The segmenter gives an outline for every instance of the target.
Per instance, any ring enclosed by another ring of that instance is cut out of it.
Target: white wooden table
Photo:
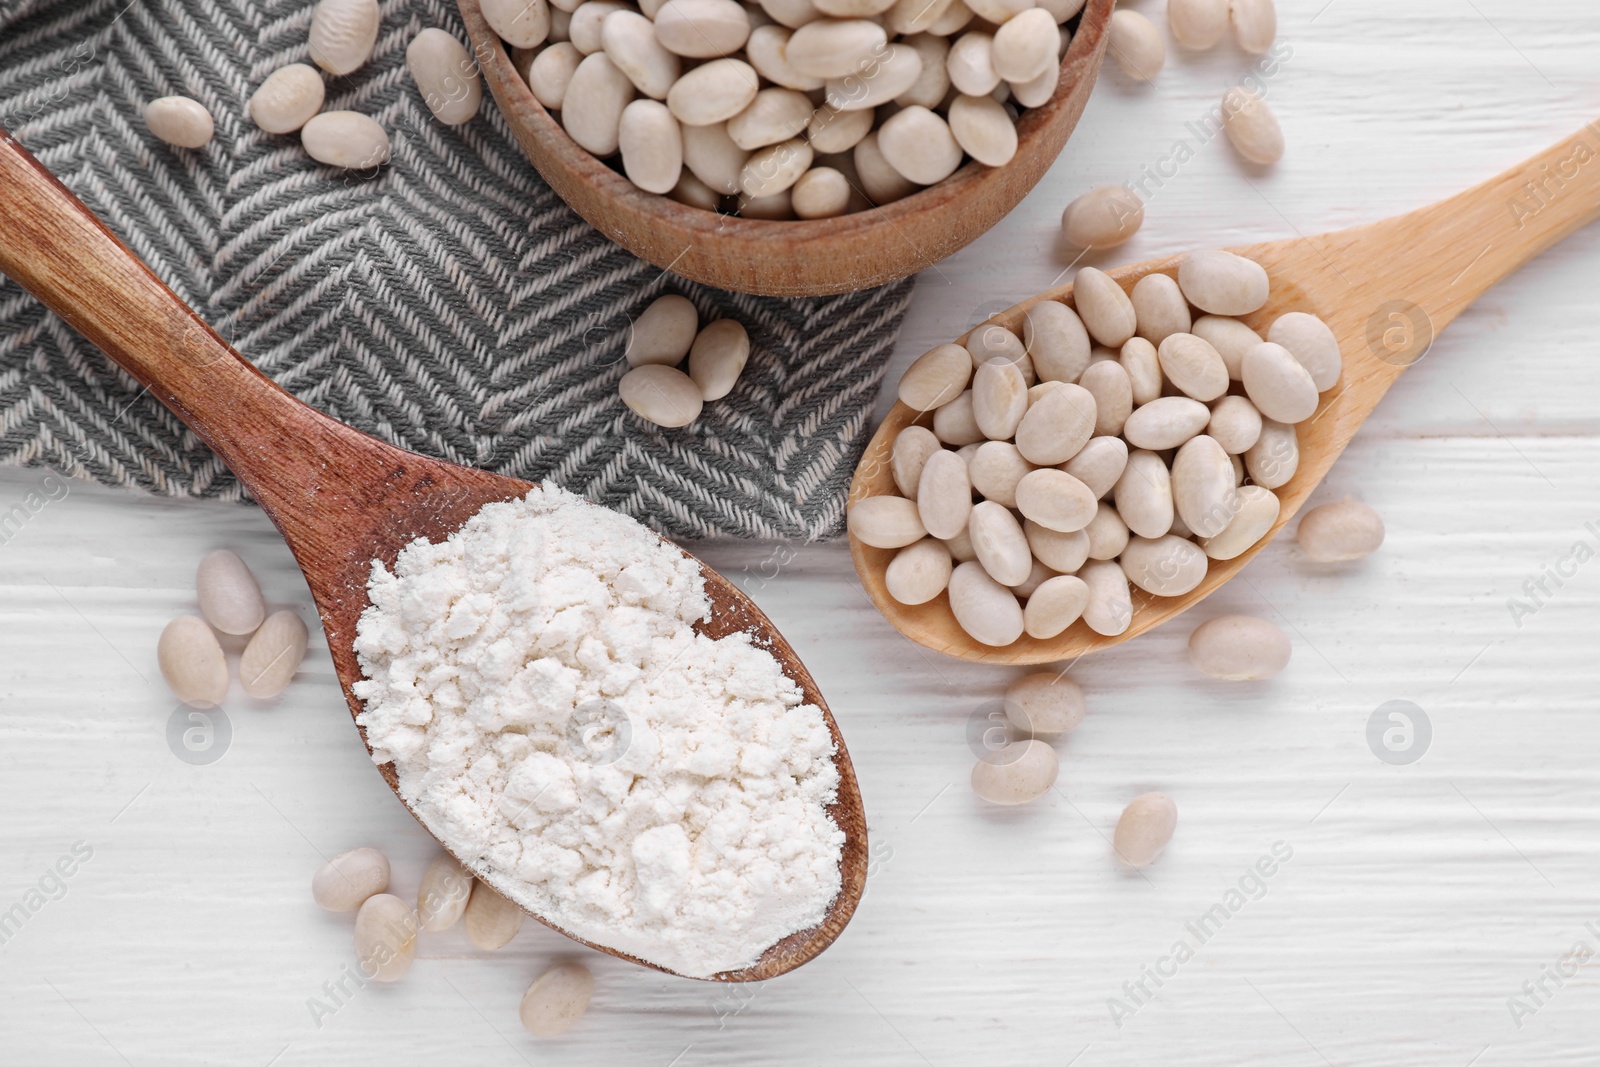
[[[233,545],[253,563],[272,602],[311,611],[305,587],[268,522],[253,508],[164,502],[73,484],[0,545],[0,906],[25,905],[0,948],[0,1062],[8,1064],[811,1064],[1346,1065],[1593,1064],[1600,968],[1560,967],[1577,943],[1600,953],[1600,653],[1600,564],[1560,564],[1576,542],[1600,548],[1598,229],[1573,238],[1488,295],[1395,388],[1320,496],[1361,495],[1386,516],[1390,536],[1380,555],[1352,568],[1314,568],[1278,544],[1191,617],[1077,665],[1092,714],[1066,743],[1059,790],[1023,810],[986,809],[969,794],[967,724],[1015,673],[941,659],[896,636],[864,599],[842,545],[803,549],[772,578],[772,546],[710,547],[707,558],[748,585],[812,666],[841,723],[860,774],[873,837],[874,870],[855,922],[827,954],[787,978],[739,990],[670,979],[581,950],[532,923],[501,953],[476,952],[459,931],[427,938],[406,982],[329,995],[352,961],[348,919],[318,912],[307,883],[324,856],[367,842],[393,857],[397,891],[409,893],[434,849],[368,764],[318,642],[299,681],[270,707],[233,695],[226,755],[206,766],[176,759],[166,734],[174,706],[153,665],[155,635],[172,615],[193,608],[192,569],[204,550]],[[1152,196],[1143,233],[1107,261],[1338,227],[1408,209],[1470,185],[1600,117],[1600,14],[1590,0],[1283,0],[1283,33],[1295,51],[1269,85],[1290,149],[1271,176],[1246,178],[1224,143],[1207,144]],[[1109,69],[1074,139],[1044,184],[995,232],[922,276],[891,376],[917,353],[1058,277],[1055,218],[1071,195],[1165,158],[1240,71],[1246,59],[1227,47],[1205,57],[1175,56],[1155,86],[1134,89]],[[1265,614],[1290,630],[1295,661],[1268,685],[1203,681],[1182,652],[1192,623],[1227,610]],[[525,985],[552,959],[581,956],[597,975],[592,1011],[565,1039],[539,1042],[519,1030],[515,1007]],[[1115,871],[1106,838],[1125,800],[1151,788],[1176,797],[1181,825],[1164,859],[1140,876]],[[1391,699],[1419,705],[1433,728],[1425,756],[1408,766],[1382,762],[1367,745],[1368,717]],[[44,471],[0,471],[0,512],[28,498]],[[1537,610],[1517,620],[1507,603],[1544,578]],[[1250,871],[1275,848],[1293,855],[1257,884]],[[1187,927],[1220,903],[1227,914],[1201,937]]]

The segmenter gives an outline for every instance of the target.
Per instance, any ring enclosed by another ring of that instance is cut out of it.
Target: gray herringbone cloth
[[[329,77],[326,110],[351,109],[376,117],[392,134],[393,162],[369,181],[314,164],[293,136],[267,136],[245,117],[246,98],[275,68],[306,59],[310,0],[0,0],[0,120],[194,308],[260,368],[308,403],[379,437],[432,456],[565,486],[677,536],[823,539],[841,529],[844,494],[911,282],[830,299],[760,299],[696,286],[640,261],[593,230],[560,201],[521,154],[491,98],[464,128],[432,121],[404,67],[404,48],[420,29],[438,25],[465,40],[454,5],[442,0],[386,0],[374,58],[351,77]],[[0,463],[36,464],[167,495],[243,499],[240,485],[179,421],[55,317],[8,281],[0,289]],[[659,431],[630,413],[616,395],[628,321],[663,291],[684,292],[707,318],[737,317],[752,333],[753,357],[735,391],[685,430]],[[141,115],[148,100],[173,93],[197,98],[216,118],[216,139],[200,151],[172,150],[147,133]]]

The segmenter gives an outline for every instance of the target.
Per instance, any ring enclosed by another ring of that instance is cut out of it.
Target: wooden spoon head
[[[1280,500],[1280,516],[1263,539],[1231,561],[1210,560],[1206,576],[1197,588],[1179,597],[1156,597],[1130,586],[1134,610],[1129,628],[1117,636],[1095,634],[1081,619],[1058,637],[1042,641],[1025,635],[1011,645],[997,648],[977,642],[958,625],[945,594],[917,607],[901,604],[888,594],[884,572],[896,553],[850,539],[853,561],[869,597],[897,629],[911,639],[938,652],[968,660],[1021,665],[1067,660],[1132,639],[1188,609],[1239,572],[1296,514],[1393,381],[1409,363],[1394,356],[1368,337],[1376,308],[1369,297],[1355,303],[1340,298],[1351,294],[1323,252],[1327,237],[1267,243],[1230,249],[1265,266],[1271,282],[1271,295],[1265,307],[1240,318],[1263,336],[1276,317],[1293,310],[1315,314],[1327,322],[1339,341],[1344,364],[1340,380],[1322,396],[1315,415],[1296,427],[1301,458],[1294,478],[1274,491]],[[897,402],[869,443],[852,481],[849,504],[876,495],[897,494],[890,465],[894,438],[910,424],[931,425],[932,418]],[[1036,303],[1054,299],[1073,305],[1071,283],[1037,295],[994,316],[973,330],[997,324],[1021,334],[1025,311]],[[1141,262],[1106,272],[1128,292],[1146,274],[1163,273],[1175,278],[1182,255]]]
[[[320,613],[334,664],[353,718],[364,709],[351,687],[363,677],[353,646],[358,619],[369,603],[366,587],[373,559],[392,569],[401,549],[418,538],[440,542],[488,503],[519,499],[535,486],[528,482],[419,456],[374,440],[308,411],[307,432],[327,432],[339,440],[327,442],[329,462],[319,475],[294,480],[289,489],[257,494],[264,508],[278,524],[304,572]],[[701,563],[713,614],[696,629],[714,639],[744,631],[778,660],[785,674],[800,687],[805,701],[821,709],[835,746],[834,762],[840,776],[837,797],[827,810],[845,836],[840,859],[841,889],[822,924],[794,933],[768,948],[752,967],[716,974],[709,980],[729,982],[760,981],[785,973],[815,957],[839,936],[858,904],[865,886],[867,863],[866,825],[858,783],[841,732],[807,668],[765,614],[725,577]],[[595,949],[653,969],[675,973],[647,961],[576,936],[529,911],[542,924]],[[428,829],[401,792],[394,766],[384,763],[378,770],[409,811]],[[364,745],[367,731],[358,724]]]
[[[621,174],[574,143],[517,72],[503,44],[481,15],[480,0],[457,0],[463,21],[488,85],[520,146],[549,185],[584,219],[639,257],[691,280],[732,291],[779,296],[827,295],[870,287],[907,277],[964,247],[1004,217],[1040,179],[1063,148],[1088,99],[1104,56],[1114,0],[1089,0],[1077,19],[1077,28],[1062,62],[1057,90],[1043,106],[1026,110],[1018,123],[1018,153],[1007,165],[993,169],[971,161],[947,180],[884,207],[830,219],[807,221],[763,221],[713,213],[639,190]]]

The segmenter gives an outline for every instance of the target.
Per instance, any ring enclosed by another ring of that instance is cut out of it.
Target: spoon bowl
[[[1272,320],[1289,311],[1309,312],[1325,320],[1339,342],[1344,364],[1340,380],[1323,394],[1312,418],[1296,426],[1301,457],[1294,478],[1276,490],[1281,513],[1269,533],[1231,561],[1210,560],[1206,577],[1191,593],[1159,598],[1130,586],[1134,610],[1127,630],[1115,636],[1098,635],[1080,620],[1056,638],[1041,640],[1025,636],[1002,648],[976,642],[956,621],[945,593],[917,607],[900,604],[888,594],[884,572],[896,553],[850,540],[855,567],[870,598],[898,630],[928,648],[964,659],[994,663],[1033,664],[1066,660],[1133,638],[1187,610],[1239,572],[1294,517],[1401,372],[1429,353],[1437,335],[1482,293],[1541,252],[1600,217],[1600,166],[1582,166],[1600,154],[1600,121],[1497,177],[1445,201],[1390,219],[1342,231],[1228,249],[1263,265],[1272,285],[1266,306],[1241,319],[1264,336]],[[894,439],[907,425],[931,425],[932,417],[897,402],[866,448],[852,482],[849,501],[896,493],[890,462]],[[998,325],[1021,335],[1026,309],[1047,299],[1073,304],[1070,283],[1035,296],[988,319],[968,333]],[[1182,254],[1138,263],[1107,271],[1127,292],[1147,273],[1175,276]],[[1548,183],[1552,173],[1563,176],[1559,191],[1541,201],[1527,193],[1530,183]]]
[[[362,676],[353,645],[373,559],[392,569],[399,551],[418,537],[440,542],[488,503],[520,498],[535,486],[525,481],[428,458],[376,440],[307,406],[261,374],[187,307],[70,192],[5,131],[0,133],[0,272],[22,286],[122,366],[191,427],[230,467],[282,533],[308,581],[352,718],[363,709],[351,688]],[[807,701],[821,709],[834,743],[840,787],[829,812],[846,837],[840,857],[841,889],[821,924],[772,944],[752,966],[711,976],[716,982],[760,981],[786,972],[815,957],[837,938],[859,903],[868,869],[866,826],[857,779],[837,724],[802,661],[761,610],[721,575],[701,563],[712,613],[698,629],[714,639],[743,631],[773,654]],[[668,969],[575,936],[594,949],[658,970]],[[386,763],[378,769],[400,797],[395,769]],[[491,888],[496,879],[469,865]],[[534,914],[534,918],[570,937],[574,936]]]
[[[997,169],[970,162],[945,180],[888,205],[824,220],[774,221],[741,218],[680,204],[665,196],[640,191],[627,178],[576,144],[535,97],[516,69],[504,45],[483,17],[479,0],[457,0],[461,16],[487,84],[519,144],[546,182],[584,219],[639,257],[690,280],[737,292],[781,296],[828,295],[870,287],[907,277],[964,247],[998,222],[1033,188],[1060,153],[1083,111],[1106,51],[1114,0],[1087,0],[1065,55],[1056,92],[1043,106],[1025,110],[1017,124],[1018,146],[1015,158]]]

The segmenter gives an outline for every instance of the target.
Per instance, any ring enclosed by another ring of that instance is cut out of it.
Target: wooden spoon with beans
[[[888,594],[884,574],[896,551],[871,547],[851,537],[852,554],[861,580],[873,602],[903,634],[936,651],[977,662],[1028,664],[1067,660],[1135,637],[1192,607],[1233,576],[1293,518],[1400,373],[1428,353],[1438,334],[1481,294],[1534,257],[1600,217],[1600,121],[1568,139],[1492,179],[1444,201],[1390,219],[1337,232],[1232,248],[1265,268],[1272,286],[1268,303],[1242,319],[1263,335],[1276,317],[1295,310],[1317,315],[1331,327],[1343,355],[1342,378],[1321,396],[1314,415],[1297,426],[1300,458],[1295,476],[1275,490],[1282,508],[1267,534],[1242,554],[1225,561],[1211,560],[1201,584],[1184,595],[1157,598],[1134,588],[1131,624],[1115,637],[1095,633],[1081,620],[1053,639],[1022,638],[998,648],[976,641],[955,621],[946,593],[916,607],[900,603]],[[850,489],[850,504],[897,492],[890,463],[894,439],[908,425],[931,425],[932,418],[897,402],[867,447]],[[1026,309],[1047,299],[1073,304],[1072,284],[1037,295],[989,319],[977,329],[1000,326],[1021,335]],[[1176,277],[1181,255],[1113,269],[1109,275],[1128,292],[1141,277],[1157,272]]]
[[[534,486],[522,480],[430,459],[369,437],[303,404],[266,377],[229,346],[6,131],[0,131],[0,270],[96,345],[190,426],[230,467],[278,528],[293,552],[315,599],[334,664],[353,717],[362,710],[350,687],[362,676],[352,645],[359,616],[368,603],[366,582],[374,558],[392,568],[399,550],[418,537],[440,542],[486,504],[522,497]],[[784,973],[815,957],[836,939],[854,912],[864,888],[867,865],[866,827],[858,785],[842,736],[810,673],[763,612],[732,584],[702,563],[713,614],[699,629],[713,638],[746,631],[773,654],[810,703],[821,707],[834,741],[840,789],[829,812],[846,836],[841,855],[842,888],[822,924],[783,938],[749,968],[713,975],[715,981],[758,981]],[[654,969],[665,969],[597,943],[583,944]],[[392,765],[379,770],[399,795]]]

